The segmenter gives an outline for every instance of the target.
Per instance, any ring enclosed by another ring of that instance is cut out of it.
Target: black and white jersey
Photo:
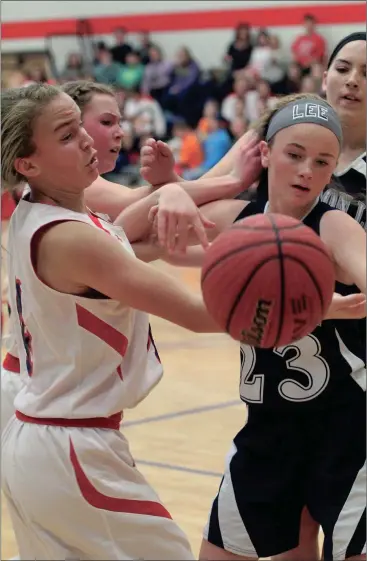
[[[289,345],[270,349],[261,349],[241,344],[241,366],[240,395],[253,411],[275,410],[280,411],[298,408],[320,410],[342,404],[365,389],[366,380],[365,357],[365,350],[361,340],[357,320],[326,320],[307,336]],[[334,211],[326,203],[319,202],[302,221],[319,235],[320,221],[325,212]],[[264,202],[250,202],[235,220],[264,212],[265,208]],[[335,291],[342,294],[347,294],[358,291],[357,287],[348,286],[337,283]]]
[[[364,227],[366,223],[366,152],[357,158],[342,172],[334,175],[333,181],[329,187],[324,192],[321,196],[321,200],[333,207],[346,212]],[[364,199],[358,200],[358,198],[351,200],[350,196],[355,197],[358,195],[362,195]]]

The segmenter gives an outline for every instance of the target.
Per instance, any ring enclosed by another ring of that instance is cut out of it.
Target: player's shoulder
[[[320,225],[322,220],[324,216],[330,212],[335,212],[336,209],[323,201],[319,200],[303,221],[305,225],[309,226],[312,229],[319,234],[320,232]]]
[[[263,214],[265,209],[265,204],[263,201],[257,200],[252,200],[254,201],[247,202],[243,202],[244,205],[241,211],[238,215],[234,221],[235,222],[246,218],[253,215],[259,214]]]

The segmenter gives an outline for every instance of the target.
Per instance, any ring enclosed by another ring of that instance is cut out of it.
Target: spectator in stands
[[[138,51],[140,56],[141,62],[143,65],[147,65],[150,61],[150,49],[155,46],[153,42],[151,41],[150,37],[150,33],[147,31],[143,31],[140,33],[139,40],[139,46],[137,50]]]
[[[185,121],[181,120],[176,122],[173,127],[173,136],[180,139],[180,148],[178,152],[178,157],[176,157],[176,173],[180,175],[189,170],[197,169],[203,163],[203,152],[201,144],[197,134]]]
[[[316,18],[311,14],[306,14],[304,17],[304,24],[305,32],[297,37],[296,38],[291,47],[294,61],[299,64],[304,74],[308,74],[313,63],[318,62],[324,63],[326,54],[326,44],[324,39],[320,34],[316,32]]]
[[[236,117],[230,124],[230,129],[229,129],[235,143],[238,140],[247,132],[249,125],[248,121],[243,117]]]
[[[166,95],[162,101],[164,108],[177,116],[183,117],[191,126],[195,120],[195,127],[200,117],[202,107],[200,107],[200,111],[196,119],[196,114],[198,111],[197,100],[195,94],[199,82],[200,74],[200,70],[199,66],[193,57],[190,50],[186,47],[181,47],[177,52],[175,61],[171,76],[171,84]]]
[[[249,63],[252,68],[257,71],[258,75],[263,78],[265,69],[270,65],[273,58],[273,51],[270,44],[270,35],[266,29],[260,29],[256,38],[254,47],[253,47]]]
[[[246,103],[245,107],[247,119],[251,122],[257,121],[264,112],[274,106],[276,99],[272,94],[270,86],[268,82],[264,80],[259,80],[257,84],[256,89],[249,92],[246,97]]]
[[[190,50],[186,47],[182,47],[177,51],[175,64],[173,70],[172,82],[169,91],[169,95],[181,96],[191,88],[198,80],[200,72],[199,66],[194,59]]]
[[[268,63],[264,68],[262,74],[262,78],[268,81],[272,88],[284,80],[286,73],[286,65],[284,61],[284,54],[281,49],[280,44],[279,38],[275,35],[269,35],[269,45],[271,50],[271,54],[270,59]]]
[[[145,68],[141,89],[144,94],[149,95],[161,103],[168,90],[171,80],[171,75],[173,68],[173,63],[163,59],[163,55],[160,47],[154,45],[149,48],[149,61]]]
[[[314,80],[316,85],[316,89],[314,90],[319,93],[322,89],[322,85],[324,73],[326,69],[326,68],[323,64],[316,62],[317,63],[313,63],[311,67],[310,74]]]
[[[204,154],[204,158],[202,164],[196,168],[190,170],[186,170],[183,174],[183,178],[186,180],[193,180],[198,178],[208,171],[221,160],[222,157],[228,152],[232,145],[232,141],[228,132],[224,126],[223,119],[218,114],[215,118],[211,118],[208,123],[209,127],[208,135],[202,144]]]
[[[240,23],[236,28],[234,41],[229,46],[224,60],[230,65],[231,74],[236,71],[246,67],[249,63],[252,51],[251,32],[250,24],[245,23]]]
[[[84,74],[84,68],[83,59],[80,53],[72,52],[68,55],[65,67],[61,75],[61,81],[64,82],[78,80],[83,78]]]
[[[233,86],[233,92],[230,94],[223,100],[221,112],[223,116],[229,123],[233,121],[238,114],[238,101],[243,102],[243,117],[247,117],[246,112],[246,99],[247,95],[250,90],[250,84],[249,79],[244,77],[235,79]]]
[[[27,86],[32,84],[39,83],[54,84],[55,80],[49,76],[45,66],[44,65],[34,64],[30,63],[23,66],[22,70],[25,77],[25,81],[23,82],[23,86]]]
[[[300,92],[303,93],[320,93],[317,89],[317,84],[314,78],[310,75],[307,75],[302,78]]]
[[[111,48],[111,52],[113,61],[124,65],[126,62],[126,58],[129,53],[133,50],[131,45],[128,43],[126,41],[127,30],[121,26],[114,31],[115,42],[115,46]]]
[[[119,83],[119,79],[121,68],[121,64],[113,61],[112,54],[103,41],[97,43],[95,54],[95,62],[93,66],[93,75],[96,81],[102,83],[110,85],[115,85]]]
[[[123,109],[124,117],[132,124],[135,136],[144,136],[148,135],[156,138],[163,139],[166,135],[166,121],[162,109],[156,100],[149,96],[142,94],[136,85],[133,89],[125,91],[125,99]]]
[[[214,99],[208,99],[205,103],[203,110],[203,114],[198,124],[197,129],[199,137],[202,141],[205,139],[209,131],[209,119],[214,118],[218,115],[220,109],[218,101]]]
[[[118,78],[118,82],[119,86],[127,90],[131,90],[136,88],[140,88],[141,83],[143,79],[144,73],[144,66],[141,62],[140,56],[137,51],[130,51],[126,56],[126,63],[120,67]]]
[[[291,62],[287,69],[286,75],[284,79],[278,83],[272,85],[272,90],[275,95],[288,95],[292,93],[299,93],[301,85],[302,73],[300,66],[295,62]]]

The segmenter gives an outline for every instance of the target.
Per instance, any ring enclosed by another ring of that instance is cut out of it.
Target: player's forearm
[[[203,263],[205,252],[204,247],[196,245],[187,248],[185,253],[176,253],[170,254],[163,248],[153,243],[143,241],[134,243],[132,245],[136,257],[147,263],[155,261],[160,259],[172,265],[179,267],[190,267],[201,268]]]
[[[176,253],[172,254],[168,254],[164,252],[161,259],[170,264],[175,266],[182,267],[190,267],[201,268],[203,264],[205,252],[204,247],[196,245],[187,248],[186,252],[183,254]]]
[[[158,204],[160,194],[159,190],[141,199],[122,211],[116,219],[114,223],[123,228],[128,239],[132,243],[140,241],[146,238],[150,231],[151,225],[148,221],[149,213],[152,207]]]
[[[164,249],[159,246],[149,242],[142,241],[140,242],[136,242],[131,245],[137,258],[146,263],[152,262],[160,259],[164,259]]]
[[[151,186],[154,191],[157,190],[165,185],[169,183],[180,183],[186,181],[178,175],[173,169],[171,175],[165,182],[157,184]]]
[[[132,307],[160,317],[191,331],[199,333],[218,333],[222,331],[210,316],[205,306],[202,296],[194,293],[175,277],[167,275],[155,267],[145,264],[135,259],[128,270],[128,275],[123,269],[115,278],[123,299]]]
[[[203,177],[197,180],[189,181],[183,181],[178,183],[192,198],[197,205],[198,206],[221,199],[231,199],[243,191],[243,185],[238,179],[230,175],[224,175],[226,176],[210,178]]]

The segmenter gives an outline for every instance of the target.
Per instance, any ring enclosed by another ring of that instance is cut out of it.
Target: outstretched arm
[[[198,180],[192,181],[183,181],[174,171],[175,162],[171,151],[168,145],[160,141],[157,142],[153,139],[149,139],[141,150],[141,173],[144,178],[153,185],[160,186],[166,183],[178,183],[192,196],[198,185],[208,188],[208,193],[203,192],[204,199],[200,204],[226,198],[233,198],[241,192],[246,190],[257,180],[261,170],[261,166],[258,135],[253,131],[249,131],[237,142],[221,161]],[[230,180],[231,177],[239,179],[237,183]]]
[[[87,205],[92,211],[108,215],[113,222],[121,212],[126,208],[137,201],[147,196],[153,192],[153,189],[150,185],[132,189],[122,185],[111,182],[99,176],[92,185],[85,190],[85,199]]]
[[[57,290],[68,293],[81,293],[88,287],[92,288],[114,300],[120,301],[123,305],[155,315],[195,332],[221,332],[207,311],[201,295],[188,290],[185,285],[176,279],[137,259],[120,244],[115,238],[96,228],[84,223],[76,222],[65,222],[54,226],[45,232],[38,245],[37,266],[37,275],[49,286]]]

